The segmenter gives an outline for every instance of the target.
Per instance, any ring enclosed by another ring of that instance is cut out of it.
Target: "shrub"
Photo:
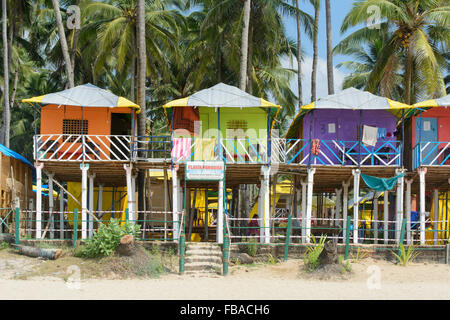
[[[250,255],[248,256],[254,257],[256,255],[258,247],[257,246],[257,240],[255,238],[251,238],[250,240],[249,238],[249,243],[247,245],[247,253]]]
[[[400,265],[405,266],[406,266],[416,258],[420,253],[415,251],[417,250],[412,246],[409,246],[407,250],[405,250],[404,244],[400,244],[400,255],[394,252],[392,252],[395,256],[400,264]]]
[[[326,240],[326,236],[322,235],[318,242],[316,240],[314,236],[310,236],[313,243],[313,247],[307,247],[307,252],[305,253],[304,260],[305,265],[308,269],[311,272],[315,270],[320,264],[320,262],[319,257],[324,247],[325,242]]]
[[[75,251],[75,256],[90,258],[101,256],[109,256],[115,252],[120,243],[122,237],[129,234],[136,238],[140,235],[140,226],[131,223],[127,221],[121,227],[119,219],[111,218],[108,224],[101,224],[98,229],[94,234],[92,238],[86,241],[86,244]]]

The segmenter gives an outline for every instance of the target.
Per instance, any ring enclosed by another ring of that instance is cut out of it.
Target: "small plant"
[[[344,263],[344,258],[343,256],[339,256],[338,258],[338,262],[341,266],[340,272],[341,274],[345,274],[347,272],[351,272],[351,265],[349,260],[346,260]]]
[[[119,219],[111,218],[108,224],[101,224],[91,239],[87,240],[86,244],[75,251],[75,256],[90,258],[101,256],[109,256],[115,252],[120,243],[121,238],[125,235],[129,234],[136,238],[140,235],[140,226],[131,223],[127,221],[121,227]]]
[[[257,240],[253,238],[251,239],[250,239],[248,244],[247,245],[247,253],[250,255],[248,256],[254,257],[256,255],[258,247],[257,246]]]
[[[366,253],[368,252],[362,252],[360,247],[359,249],[358,247],[357,253],[355,258],[352,253],[353,262],[355,263],[359,263],[362,259],[366,258],[368,254]]]
[[[417,249],[413,247],[415,246],[409,246],[407,250],[405,250],[404,244],[400,244],[400,255],[394,252],[391,252],[394,254],[398,261],[400,265],[405,266],[406,266],[414,260],[420,253],[415,250]]]
[[[0,245],[0,250],[6,249],[9,248],[9,244],[6,242],[2,242]]]
[[[160,254],[160,250],[158,245],[153,245],[151,249],[151,254],[154,256],[158,256]]]
[[[267,256],[268,258],[267,263],[270,264],[274,265],[275,264],[280,261],[278,260],[280,259],[276,259],[272,254],[268,253]]]
[[[175,250],[173,248],[169,248],[168,250],[168,254],[170,257],[175,256]]]
[[[326,236],[322,235],[319,240],[318,243],[313,235],[312,237],[311,235],[311,239],[313,243],[313,247],[307,247],[307,252],[305,253],[304,260],[305,265],[308,269],[310,273],[311,272],[314,271],[318,266],[319,268],[320,262],[319,257],[324,247],[325,242],[326,240]]]

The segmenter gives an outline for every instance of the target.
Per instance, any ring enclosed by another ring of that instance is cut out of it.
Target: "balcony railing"
[[[416,144],[413,150],[413,170],[421,166],[450,166],[450,142],[427,141]]]
[[[86,161],[92,162],[107,161],[131,161],[131,136],[119,135],[74,135],[52,134],[35,135],[34,148],[34,154],[35,160],[42,161],[71,161],[75,162]]]
[[[370,166],[399,166],[401,162],[401,141],[379,141],[375,147],[365,145],[357,141],[326,140],[318,139],[309,140],[307,139],[272,139],[272,162],[276,163],[293,164],[303,164],[341,166],[355,166],[359,165]]]
[[[401,165],[401,143],[397,141],[379,141],[375,147],[370,147],[356,141],[291,139],[275,138],[271,140],[271,152],[269,152],[268,141],[264,139],[237,138],[233,139],[225,138],[220,140],[220,148],[217,138],[172,138],[168,136],[151,136],[139,137],[111,135],[80,135],[44,134],[35,136],[35,161],[66,161],[81,162],[121,161],[125,162],[134,161],[163,160],[178,163],[186,161],[203,160],[222,160],[227,164],[265,164],[269,162],[269,155],[271,163],[290,164],[340,166],[397,166]],[[437,156],[431,162],[441,164],[448,160],[449,143],[436,143],[442,146]],[[422,149],[427,150],[429,144]],[[445,159],[440,160],[443,154]]]

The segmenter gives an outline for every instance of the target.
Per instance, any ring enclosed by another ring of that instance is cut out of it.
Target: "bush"
[[[257,239],[253,238],[251,238],[250,240],[249,238],[249,243],[247,245],[247,252],[249,256],[254,257],[256,254],[258,249],[257,244]]]
[[[416,258],[420,253],[416,252],[416,248],[410,245],[406,251],[405,248],[403,244],[400,244],[400,255],[394,252],[392,252],[395,256],[400,264],[400,265],[405,266],[406,266]]]
[[[125,235],[131,235],[136,238],[140,235],[140,226],[131,223],[127,221],[121,227],[119,219],[111,218],[108,224],[101,224],[98,229],[94,234],[92,238],[86,241],[86,244],[75,251],[75,256],[90,258],[101,256],[109,256],[115,252],[120,243],[121,238]]]
[[[307,247],[307,251],[305,254],[304,259],[304,263],[310,272],[314,271],[320,264],[320,262],[319,257],[324,247],[326,236],[322,235],[318,243],[313,235],[311,238],[313,243],[313,247]]]

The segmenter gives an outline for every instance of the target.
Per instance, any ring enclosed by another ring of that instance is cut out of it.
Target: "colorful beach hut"
[[[223,158],[226,163],[244,163],[249,162],[266,163],[268,159],[270,131],[280,106],[272,103],[261,98],[255,97],[233,86],[220,83],[210,88],[202,90],[188,97],[171,101],[163,106],[173,134],[173,152],[172,156],[176,161],[189,159],[194,160],[215,160]],[[218,148],[220,140],[222,148]],[[222,156],[218,155],[222,151]]]
[[[136,114],[140,112],[140,107],[131,101],[88,83],[66,90],[26,99],[22,101],[32,104],[41,117],[39,136],[36,129],[36,137],[35,160],[42,160],[46,159],[53,160],[77,161],[92,160],[125,160],[130,158],[130,146],[131,142],[123,137],[127,135],[135,136],[136,128]]]
[[[413,151],[413,161],[412,165],[413,169],[422,166],[435,166],[450,165],[450,95],[437,99],[428,100],[415,104],[414,108],[419,109],[420,113],[413,116],[411,121],[408,124],[409,139],[408,143]]]
[[[291,124],[285,137],[291,142],[299,145],[291,155],[289,161],[296,163],[327,165],[401,165],[401,133],[397,128],[397,124],[404,114],[403,110],[410,108],[410,106],[354,88],[348,88],[336,94],[325,97],[302,107]]]

